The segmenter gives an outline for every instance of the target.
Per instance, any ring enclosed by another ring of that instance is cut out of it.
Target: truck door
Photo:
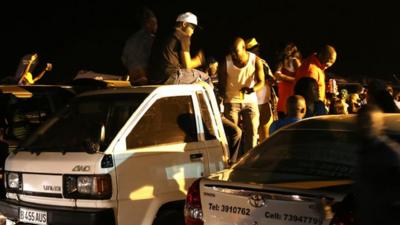
[[[148,224],[142,220],[154,219],[156,211],[148,211],[163,200],[170,198],[177,200],[183,200],[190,185],[195,179],[209,173],[208,169],[204,164],[207,160],[207,153],[204,143],[198,140],[198,129],[193,102],[194,95],[165,97],[156,100],[146,111],[126,136],[126,150],[115,155],[118,187],[118,224]]]
[[[222,136],[219,132],[217,123],[207,97],[204,91],[196,91],[198,103],[200,109],[201,115],[201,123],[200,130],[201,134],[200,136],[204,142],[207,149],[208,158],[208,162],[210,173],[212,173],[224,169],[224,145],[223,147],[224,140],[220,137]]]

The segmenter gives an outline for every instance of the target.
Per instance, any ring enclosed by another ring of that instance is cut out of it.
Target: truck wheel
[[[160,212],[159,212],[156,218],[153,223],[153,225],[185,225],[184,220],[183,209],[182,211],[174,209],[167,209]]]

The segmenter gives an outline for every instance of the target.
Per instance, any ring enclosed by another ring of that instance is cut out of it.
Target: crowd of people
[[[148,8],[143,11],[141,20],[142,28],[128,39],[123,50],[122,60],[131,78],[131,83],[135,85],[150,84],[188,84],[201,81],[213,85],[221,107],[221,112],[226,123],[233,123],[236,127],[233,135],[237,138],[231,138],[231,155],[237,155],[237,150],[239,156],[267,138],[279,128],[297,120],[313,116],[329,114],[341,114],[356,113],[367,100],[364,92],[350,93],[345,89],[339,90],[335,80],[327,78],[325,71],[335,63],[338,54],[332,45],[323,45],[310,55],[304,58],[295,43],[288,43],[280,53],[276,65],[271,66],[260,56],[260,45],[255,37],[245,39],[241,37],[234,37],[228,53],[222,60],[218,61],[213,57],[206,57],[204,52],[200,50],[197,54],[192,55],[191,46],[191,38],[198,26],[198,17],[190,12],[183,13],[177,16],[175,26],[171,33],[164,39],[155,44],[157,29],[157,16]],[[387,110],[392,112],[398,110],[392,98],[392,104],[381,94],[377,94],[376,98],[385,98],[378,102],[386,105]],[[242,135],[240,141],[237,137],[239,129]],[[238,141],[240,142],[238,151]]]

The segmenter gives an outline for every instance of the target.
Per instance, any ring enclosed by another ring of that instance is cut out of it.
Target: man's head
[[[359,103],[361,100],[359,96],[360,95],[356,93],[352,93],[350,96],[350,101],[353,103]]]
[[[318,57],[323,68],[323,70],[324,70],[330,67],[335,63],[337,55],[336,51],[333,47],[329,45],[325,45],[318,51],[317,56]]]
[[[144,27],[148,33],[155,34],[157,31],[158,27],[158,23],[157,18],[152,10],[148,9],[149,8],[144,8],[140,14],[141,18],[142,27]]]
[[[288,97],[286,104],[288,117],[296,118],[300,119],[304,118],[304,117],[306,113],[306,103],[304,98],[300,95],[293,95]]]
[[[211,57],[209,57],[206,61],[207,63],[207,67],[208,67],[207,69],[210,77],[211,76],[216,76],[217,74],[218,69],[218,65],[219,65],[217,60],[215,58]]]
[[[313,78],[309,77],[301,77],[296,83],[294,88],[294,92],[296,95],[300,95],[304,97],[305,98],[307,102],[311,103],[317,101],[319,98],[318,85],[317,81]]]
[[[190,36],[192,36],[196,27],[197,27],[198,23],[197,16],[190,12],[188,12],[178,15],[177,19],[176,20],[177,25],[176,26],[181,28],[184,32]]]
[[[241,64],[246,64],[248,55],[246,49],[245,41],[242,38],[238,37],[237,37],[234,42],[231,48],[231,52],[232,60],[240,63]]]

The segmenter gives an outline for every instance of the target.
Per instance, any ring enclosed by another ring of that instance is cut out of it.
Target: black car
[[[250,151],[237,163],[230,168],[198,180],[192,184],[188,192],[185,209],[185,220],[187,225],[212,224],[226,225],[231,224],[312,224],[316,225],[329,224],[354,224],[354,190],[353,185],[360,146],[360,140],[355,128],[356,115],[326,115],[302,120],[279,130],[261,144]],[[398,143],[400,137],[400,114],[384,114],[385,134]]]

